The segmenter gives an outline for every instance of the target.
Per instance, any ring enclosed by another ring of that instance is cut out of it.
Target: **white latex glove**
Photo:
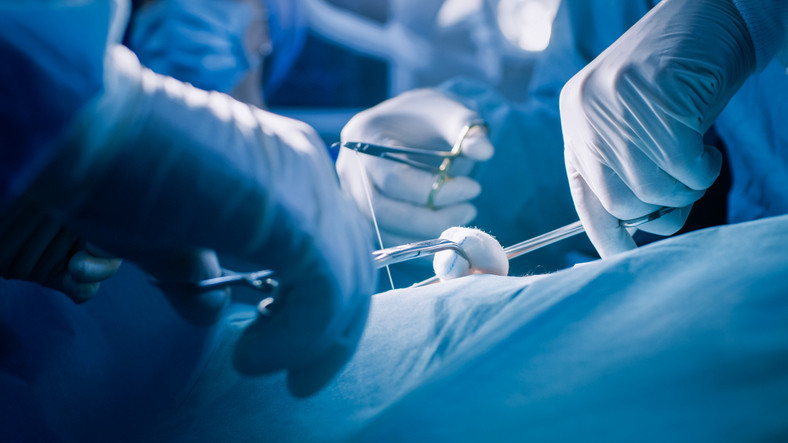
[[[304,123],[278,116],[236,101],[221,93],[208,93],[141,67],[134,54],[119,45],[108,56],[104,93],[93,106],[84,109],[65,138],[62,147],[31,190],[32,196],[58,209],[71,226],[101,247],[134,261],[163,284],[194,281],[215,275],[219,268],[213,250],[243,260],[260,269],[273,269],[280,284],[281,301],[270,316],[258,315],[246,329],[234,351],[236,368],[243,373],[261,373],[288,369],[290,389],[296,395],[309,395],[327,382],[353,353],[363,327],[375,281],[369,232],[362,216],[342,194],[330,158],[316,133]],[[185,317],[200,324],[215,321],[228,300],[223,290],[199,295],[184,291],[166,294]]]
[[[3,246],[0,250],[0,277],[33,282],[62,292],[78,304],[93,297],[98,290],[100,282],[114,275],[120,266],[121,259],[110,257],[97,248],[85,242],[82,238],[41,208],[22,198],[6,209],[0,215],[0,242]]]
[[[648,214],[663,206],[681,208],[639,228],[660,235],[672,234],[683,226],[691,206],[715,180],[721,168],[721,155],[718,150],[702,143],[702,137],[731,97],[755,68],[753,47],[744,21],[730,0],[664,0],[590,64],[568,82],[562,91],[560,103],[567,172],[577,211],[589,237],[603,258],[636,247],[628,231],[619,226],[619,220],[630,219]]]
[[[456,159],[450,170],[450,177],[435,194],[432,209],[427,204],[437,174],[396,162],[342,148],[337,161],[337,169],[343,188],[353,199],[358,207],[370,217],[370,211],[364,187],[363,169],[368,176],[371,190],[371,198],[385,247],[438,237],[448,227],[466,225],[476,217],[476,209],[471,202],[482,191],[479,183],[468,176],[476,162],[485,161],[492,157],[494,149],[483,129],[475,126],[465,138],[462,145],[463,158]],[[344,128],[341,135],[343,142],[352,141],[423,149],[450,150],[457,141],[463,128],[471,122],[480,120],[479,114],[434,89],[421,89],[407,92],[360,113],[353,117]]]

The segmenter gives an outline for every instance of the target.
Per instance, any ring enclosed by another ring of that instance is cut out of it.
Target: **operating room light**
[[[497,12],[497,18],[502,33],[507,40],[522,50],[535,52],[542,51],[548,46],[552,31],[552,25],[558,5],[559,0],[500,0]]]

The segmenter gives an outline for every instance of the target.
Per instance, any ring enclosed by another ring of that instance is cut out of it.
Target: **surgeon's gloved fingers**
[[[627,183],[609,166],[601,162],[594,161],[586,162],[580,161],[571,145],[567,144],[565,159],[567,165],[571,164],[574,170],[583,176],[584,182],[594,193],[607,212],[621,220],[627,220],[634,219],[653,212],[663,207],[681,207],[691,204],[702,196],[705,191],[690,190],[686,186],[667,176],[663,172],[652,166],[648,179],[633,188],[631,183]],[[646,190],[647,186],[652,189]]]
[[[703,195],[707,187],[711,185],[718,174],[722,163],[718,161],[713,172],[697,164],[699,176],[709,177],[704,181],[705,187],[692,188],[665,170],[659,165],[646,158],[644,154],[634,147],[630,150],[619,153],[617,158],[609,165],[602,163],[592,164],[588,166],[583,165],[581,171],[595,191],[600,188],[608,187],[612,189],[611,181],[623,182],[630,191],[627,196],[631,194],[639,200],[645,203],[660,207],[681,207],[691,204]],[[694,180],[694,185],[701,183],[701,179]],[[612,197],[620,194],[611,193]],[[703,158],[710,159],[709,155]],[[601,191],[598,195],[602,197]],[[603,203],[607,203],[603,198]]]
[[[665,112],[660,105],[665,99],[661,94],[670,95],[671,91],[655,94],[651,82],[632,72],[620,75],[628,79],[619,81],[615,93],[633,115],[623,118],[637,120],[634,124],[614,129],[616,133],[612,134],[602,129],[601,136],[604,142],[600,144],[613,143],[612,147],[602,148],[603,152],[615,152],[616,158],[607,161],[632,189],[643,188],[644,200],[649,200],[653,194],[659,195],[661,190],[651,191],[652,185],[663,186],[662,174],[684,185],[690,190],[704,190],[710,187],[719,175],[723,157],[717,148],[703,144],[701,130],[696,126],[666,118],[659,112]],[[604,110],[600,110],[598,105],[588,104],[584,107],[589,117],[597,121],[604,121],[607,117]],[[662,206],[681,207],[689,202],[670,204],[660,202]],[[622,135],[622,131],[629,131],[633,134]],[[667,194],[674,190],[668,189],[661,192]],[[654,164],[659,168],[652,170]]]
[[[365,167],[371,181],[380,192],[393,199],[410,202],[417,205],[426,205],[438,177],[437,173],[411,167],[407,165],[379,158],[368,158]],[[481,186],[474,180],[467,177],[459,176],[446,179],[440,186],[433,196],[433,205],[436,207],[452,205],[468,201],[478,196],[481,191]]]
[[[398,128],[405,134],[437,135],[441,139],[450,147],[458,141],[467,126],[472,126],[466,135],[463,144],[463,150],[468,157],[480,161],[484,161],[490,158],[493,152],[492,146],[487,139],[485,126],[474,124],[483,122],[480,115],[475,111],[443,93],[434,89],[425,88],[406,92],[387,102],[392,108],[391,116],[402,115],[406,112],[422,121],[429,128],[434,128],[430,131],[412,131],[407,127]]]
[[[488,131],[486,125],[475,125],[470,128],[465,136],[461,141],[461,151],[463,156],[476,161],[487,161],[494,155],[494,148],[488,136]]]
[[[681,208],[676,208],[670,212],[664,214],[655,220],[638,226],[638,229],[643,231],[652,233],[657,235],[666,236],[674,234],[683,227],[688,217],[692,207],[692,204]]]
[[[354,116],[342,130],[342,141],[359,141],[423,149],[450,150],[460,139],[466,127],[470,126],[462,141],[462,150],[464,159],[474,161],[486,161],[493,155],[494,149],[487,136],[487,130],[477,112],[439,91],[432,89],[415,89],[401,94]],[[455,175],[468,172],[454,171]]]
[[[424,240],[439,237],[441,232],[451,226],[461,226],[469,223],[477,216],[477,210],[472,204],[466,203],[433,209],[418,205],[414,205],[406,202],[390,199],[385,196],[377,194],[374,200],[375,208],[378,219],[379,228]]]
[[[115,274],[123,261],[118,258],[99,257],[90,253],[87,248],[79,250],[69,258],[67,266],[68,270],[62,278],[62,289],[64,293],[77,303],[81,303],[90,299],[97,293],[101,282]]]
[[[364,329],[365,322],[369,308],[369,302],[359,304],[348,325],[342,333],[333,343],[328,350],[313,360],[306,364],[292,368],[288,371],[287,384],[289,391],[296,397],[303,398],[314,394],[327,384],[346,364],[355,351]]]
[[[378,225],[384,238],[386,232],[396,233],[410,242],[436,238],[448,227],[465,225],[471,222],[477,215],[476,207],[469,203],[465,203],[443,206],[452,196],[446,199],[443,188],[436,193],[437,209],[430,209],[426,207],[426,196],[423,202],[413,203],[394,199],[381,193],[376,187],[370,183],[368,189]],[[340,175],[343,190],[350,195],[361,212],[372,222],[372,213],[366,194],[367,190],[363,175],[355,174]],[[472,192],[474,185],[465,183],[462,179],[459,184]],[[393,244],[384,239],[384,245],[388,246]],[[459,176],[449,181],[459,180]]]
[[[697,134],[685,137],[686,141],[679,147],[675,146],[659,150],[652,146],[653,151],[635,146],[626,145],[623,149],[615,150],[617,156],[608,163],[636,195],[645,202],[661,206],[678,207],[686,206],[699,198],[707,188],[711,186],[719,175],[722,165],[722,155],[717,148],[703,144]]]
[[[201,280],[222,276],[222,271],[215,252],[211,250],[198,249],[196,250],[161,253],[155,256],[136,261],[153,279],[178,314],[188,322],[198,326],[206,326],[216,322],[224,309],[230,302],[230,292],[228,288],[205,291],[197,291],[193,285]]]
[[[70,252],[61,280],[56,288],[62,291],[76,303],[82,303],[92,298],[98,292],[101,282],[115,274],[123,261],[119,258],[111,257],[93,245],[79,241],[80,247]]]
[[[93,297],[100,286],[97,281],[83,281],[73,278],[70,268],[72,263],[80,261],[84,255],[86,246],[83,240],[61,222],[29,202],[19,201],[0,218],[0,236],[3,246],[0,252],[0,273],[5,277],[34,282],[62,292],[76,303],[81,303]]]
[[[86,248],[79,251],[71,257],[68,263],[69,274],[78,282],[89,283],[100,282],[112,276],[118,269],[122,263],[122,259],[96,256],[90,253]]]
[[[370,192],[373,186],[367,175],[358,168],[358,160],[352,158],[352,162],[342,162],[343,155],[342,151],[336,164],[337,173],[340,181],[340,185],[343,193],[349,197],[355,204],[362,214],[371,220],[371,214],[367,197],[367,188]],[[356,153],[347,150],[343,149],[343,151],[347,151],[347,156],[355,156]],[[349,163],[354,163],[355,165]]]
[[[481,192],[481,185],[476,181],[470,178],[461,176],[447,178],[442,184],[438,184],[437,190],[433,193],[432,190],[436,183],[437,177],[433,175],[433,180],[428,197],[432,194],[432,203],[434,208],[440,208],[467,202],[477,197]]]
[[[71,257],[79,253],[84,246],[84,242],[74,233],[58,223],[50,222],[53,220],[43,220],[23,238],[24,241],[6,272],[8,277],[35,282],[62,292],[76,303],[81,303],[91,298],[96,292],[99,284],[81,284],[72,280],[68,271],[68,263]]]
[[[691,189],[700,190],[705,190],[712,186],[718,177],[722,169],[723,157],[719,149],[713,146],[700,144],[703,148],[696,155],[696,156],[688,161],[680,163],[680,168],[671,168],[668,172]]]
[[[587,234],[592,243],[601,257],[606,258],[636,248],[636,245],[629,232],[620,225],[620,220],[608,212],[588,185],[580,173],[576,170],[572,164],[567,163],[567,171],[570,189],[576,210]]]
[[[100,282],[96,282],[86,283],[75,280],[71,274],[65,274],[62,279],[60,289],[73,301],[78,304],[85,302],[93,298],[100,288]]]

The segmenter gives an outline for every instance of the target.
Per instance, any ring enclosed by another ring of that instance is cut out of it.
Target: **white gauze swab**
[[[470,263],[455,251],[449,250],[436,253],[433,260],[433,266],[436,276],[442,281],[453,279],[472,274],[483,274],[508,275],[509,262],[503,248],[495,238],[488,234],[477,229],[460,227],[453,227],[446,230],[441,234],[440,238],[447,239],[459,244],[470,260]]]

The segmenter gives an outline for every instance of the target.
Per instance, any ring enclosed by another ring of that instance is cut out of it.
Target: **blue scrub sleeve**
[[[788,3],[784,0],[733,0],[733,1],[746,23],[754,46],[758,71],[764,69],[777,52],[786,44],[786,34],[788,30]]]
[[[54,2],[0,3],[0,75],[0,191],[0,204],[22,193],[38,172],[49,159],[54,142],[81,108],[101,90],[103,82],[103,58],[108,40],[112,38],[118,19],[122,20],[127,6],[120,1],[85,1],[81,2]]]
[[[306,41],[308,26],[305,15],[301,10],[299,3],[288,0],[266,0],[269,29],[273,51],[266,60],[264,83],[264,93],[269,96],[280,87],[303,50]]]

